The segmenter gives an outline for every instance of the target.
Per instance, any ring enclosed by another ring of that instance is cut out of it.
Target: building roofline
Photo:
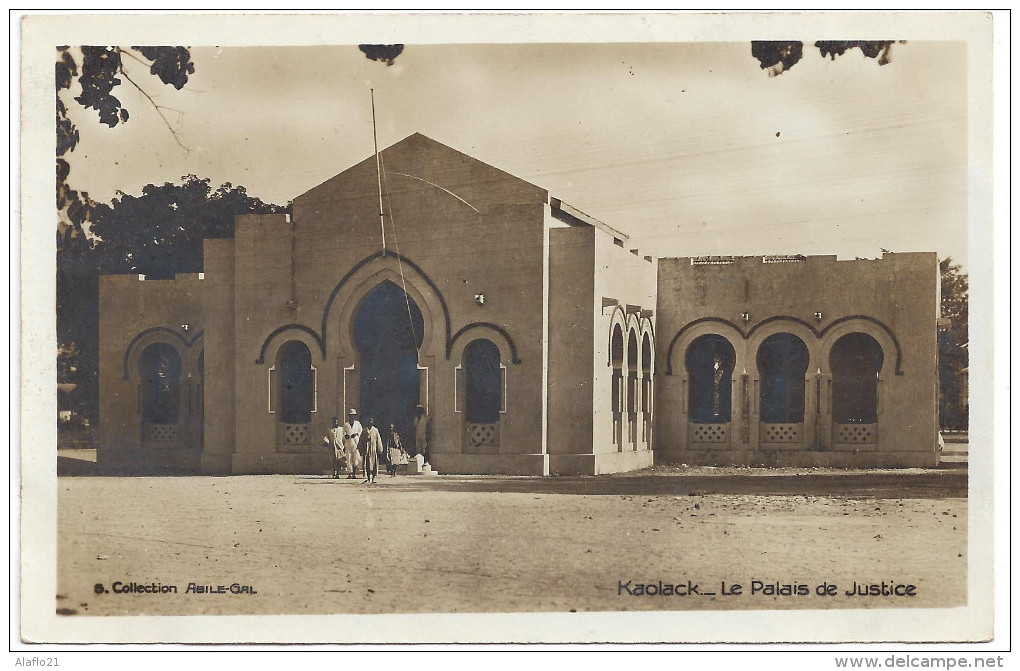
[[[614,237],[628,242],[630,236],[615,228],[573,207],[559,199],[550,196],[550,205],[553,211],[554,217],[558,214],[566,215],[570,219],[594,227],[610,234]],[[567,223],[575,223],[572,221],[567,221]]]

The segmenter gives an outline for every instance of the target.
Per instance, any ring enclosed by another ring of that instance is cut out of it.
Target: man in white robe
[[[332,451],[333,478],[338,480],[341,467],[341,463],[345,458],[344,435],[344,431],[339,422],[339,418],[334,416],[332,419],[332,426],[325,440],[326,447]]]
[[[346,456],[346,463],[348,479],[356,479],[358,468],[360,467],[362,459],[358,449],[359,444],[363,428],[361,424],[357,419],[358,415],[356,410],[352,408],[349,412],[347,421],[343,424],[343,444]]]

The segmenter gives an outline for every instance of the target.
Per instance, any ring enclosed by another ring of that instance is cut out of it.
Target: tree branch
[[[127,55],[143,65],[150,66],[151,64],[143,60],[133,53],[132,51],[119,48],[119,52],[123,55]]]
[[[120,74],[124,76],[126,80],[130,83],[148,100],[162,120],[178,145],[187,152],[190,153],[190,149],[182,143],[178,135],[162,111],[162,107],[156,103],[154,99],[140,86],[134,81],[121,65],[120,70]],[[120,53],[126,53],[122,49]]]

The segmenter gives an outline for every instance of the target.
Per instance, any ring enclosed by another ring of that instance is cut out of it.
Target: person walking
[[[385,445],[386,445],[387,471],[391,477],[395,476],[398,465],[407,463],[407,455],[401,442],[400,437],[395,428],[395,424],[390,423]]]
[[[423,406],[419,404],[415,409],[414,427],[413,456],[422,455],[425,464],[429,462],[430,432],[431,431],[430,418],[425,412]]]
[[[366,477],[365,483],[374,484],[376,479],[380,458],[383,453],[383,442],[379,431],[375,424],[375,420],[373,416],[368,419],[369,425],[362,434],[361,442],[364,449],[363,460]]]
[[[345,459],[344,434],[344,430],[341,426],[338,417],[334,416],[331,421],[332,425],[328,435],[323,439],[327,449],[331,449],[332,455],[332,479],[339,479],[341,466],[341,461]]]
[[[343,445],[346,456],[346,467],[348,475],[348,479],[356,479],[361,456],[359,453],[359,448],[361,437],[363,432],[363,428],[358,418],[358,412],[353,408],[349,410],[347,421],[343,424]]]

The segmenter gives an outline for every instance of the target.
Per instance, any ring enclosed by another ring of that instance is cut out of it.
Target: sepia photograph
[[[992,638],[991,417],[991,21],[970,14],[339,15],[105,16],[39,15],[22,18],[22,170],[22,239],[21,640],[26,643],[591,643],[980,642]]]

